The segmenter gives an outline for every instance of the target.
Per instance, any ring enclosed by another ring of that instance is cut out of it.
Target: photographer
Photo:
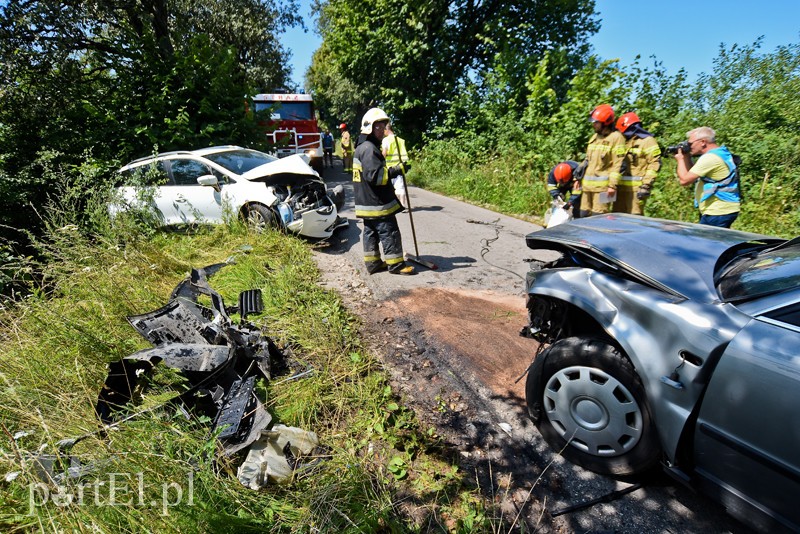
[[[677,163],[677,172],[680,185],[685,186],[695,183],[695,205],[700,211],[700,223],[720,227],[729,228],[738,216],[740,208],[739,175],[734,157],[726,147],[717,144],[714,130],[709,127],[700,127],[687,132],[687,141],[676,146],[667,148],[669,152],[673,152]],[[691,162],[691,156],[699,156],[693,166]]]

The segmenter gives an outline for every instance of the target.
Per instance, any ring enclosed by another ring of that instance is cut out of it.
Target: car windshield
[[[748,300],[800,287],[800,242],[793,240],[779,247],[768,249],[759,253],[743,257],[735,262],[719,280],[718,289],[722,298],[726,301],[739,301]]]
[[[277,158],[258,151],[246,149],[214,153],[206,155],[205,158],[215,163],[236,174],[241,175],[264,164],[274,162]]]

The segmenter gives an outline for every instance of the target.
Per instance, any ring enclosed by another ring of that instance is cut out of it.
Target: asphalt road
[[[727,515],[722,507],[661,475],[645,480],[642,488],[574,512],[558,514],[572,506],[628,489],[632,483],[615,480],[580,469],[552,452],[525,415],[519,386],[509,386],[508,394],[498,394],[494,375],[488,377],[479,352],[471,351],[468,344],[450,343],[450,349],[427,351],[442,376],[449,375],[451,387],[464,390],[457,397],[478,405],[464,411],[470,415],[458,432],[471,433],[477,428],[485,429],[492,439],[478,439],[480,447],[465,453],[475,471],[508,470],[512,508],[526,508],[528,526],[534,525],[539,532],[648,532],[747,533],[752,531]],[[527,259],[548,259],[526,247],[524,236],[542,227],[413,187],[409,189],[416,241],[415,245],[408,213],[398,215],[405,250],[437,265],[436,271],[419,266],[417,276],[398,276],[385,273],[369,276],[363,267],[360,224],[354,219],[352,184],[337,162],[333,169],[326,169],[325,179],[329,186],[344,185],[348,197],[342,215],[350,219],[350,226],[338,232],[327,248],[321,248],[319,255],[337,262],[323,261],[323,270],[337,269],[339,291],[363,291],[364,298],[379,302],[402,301],[410,294],[417,301],[452,291],[464,297],[492,295],[485,303],[518,303],[519,308],[524,308],[524,276],[528,269]],[[530,360],[531,350],[520,354],[505,354],[499,361],[509,376],[517,376]],[[408,333],[423,335],[428,322],[417,316],[408,318]],[[479,328],[450,316],[451,340],[468,334],[457,335],[458,329]],[[536,505],[524,506],[533,479],[546,472],[535,493]],[[493,337],[490,324],[484,333],[478,332],[476,339]],[[425,305],[415,306],[416,314]],[[439,339],[449,339],[446,332]]]

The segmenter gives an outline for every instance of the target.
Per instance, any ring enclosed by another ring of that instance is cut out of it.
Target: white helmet
[[[385,112],[378,108],[370,108],[364,115],[361,122],[361,133],[367,135],[372,134],[372,126],[375,122],[386,121],[390,121],[391,120]]]

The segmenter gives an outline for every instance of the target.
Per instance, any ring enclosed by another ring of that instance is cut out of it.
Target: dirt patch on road
[[[417,289],[404,294],[393,303],[396,318],[407,316],[414,317],[431,339],[461,355],[465,360],[464,368],[470,370],[498,395],[518,398],[524,403],[524,380],[514,383],[524,371],[533,355],[537,344],[518,335],[525,322],[525,307],[521,298],[484,292],[440,289]]]

